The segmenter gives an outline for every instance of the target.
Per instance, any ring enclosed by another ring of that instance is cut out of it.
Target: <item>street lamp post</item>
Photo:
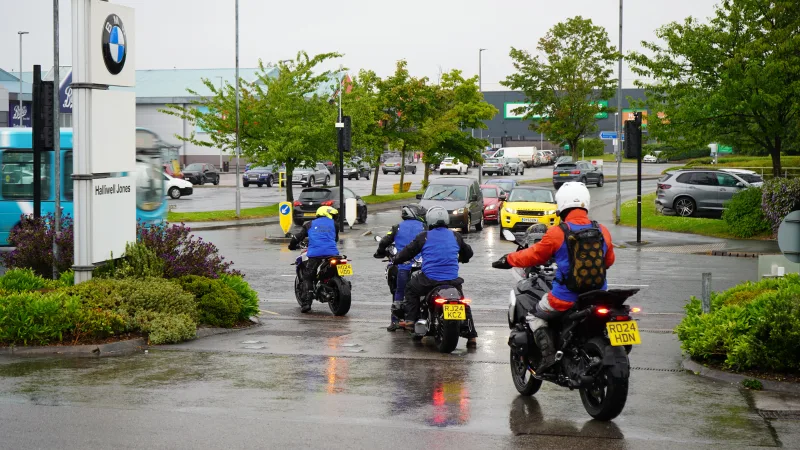
[[[615,118],[615,128],[618,127],[617,142],[617,179],[616,186],[617,190],[616,195],[616,212],[615,223],[620,224],[621,204],[621,174],[622,152],[622,133],[624,129],[620,120],[623,117],[621,113],[622,79],[622,70],[623,60],[622,56],[623,16],[623,0],[619,0],[619,48],[618,75],[617,100],[617,115],[620,119]]]
[[[235,105],[236,127],[236,185],[235,196],[236,218],[240,217],[241,198],[240,185],[240,156],[241,152],[240,145],[240,119],[239,100],[240,96],[239,65],[239,0],[235,0]]]
[[[479,48],[479,91],[482,98],[482,52],[488,49],[483,48]],[[482,182],[482,178],[481,169],[479,166],[478,171],[478,181],[480,185]],[[480,135],[483,140],[482,131],[483,130],[481,127]]]
[[[23,86],[22,75],[23,68],[22,55],[22,36],[30,33],[26,31],[18,31],[19,39],[19,62],[20,60],[19,69],[19,91],[18,95],[20,116],[20,127],[24,126],[23,125],[23,120],[24,116],[22,113],[23,104],[22,95]]]
[[[222,171],[223,161],[223,156],[222,147],[220,147],[219,154],[219,170]],[[216,78],[219,78],[220,88],[219,87],[220,94],[222,94],[223,88],[223,76],[216,76]]]

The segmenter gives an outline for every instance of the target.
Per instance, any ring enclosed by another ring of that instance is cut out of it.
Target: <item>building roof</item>
[[[16,100],[20,88],[18,75],[13,74],[2,69],[0,69],[0,86],[3,86],[9,93],[10,98],[13,97],[13,100]],[[23,77],[22,90],[23,96],[23,100],[31,100],[32,84],[24,81],[24,75]]]

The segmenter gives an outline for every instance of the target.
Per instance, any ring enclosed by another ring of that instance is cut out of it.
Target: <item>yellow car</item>
[[[541,223],[551,227],[559,224],[560,220],[556,212],[556,204],[553,192],[547,188],[517,185],[513,189],[504,203],[501,211],[500,224],[503,229],[508,229],[512,231],[524,231],[533,224]]]

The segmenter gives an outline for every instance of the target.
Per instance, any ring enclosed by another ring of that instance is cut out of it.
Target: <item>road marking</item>
[[[266,310],[262,310],[261,312],[263,313],[267,313],[273,315],[280,315],[279,313]],[[261,315],[263,315],[262,313]]]
[[[649,287],[649,285],[631,284],[608,284],[609,287],[613,286],[620,287]]]

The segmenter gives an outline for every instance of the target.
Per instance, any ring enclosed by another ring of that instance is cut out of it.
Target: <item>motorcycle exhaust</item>
[[[428,331],[428,327],[427,320],[425,319],[419,319],[415,324],[415,326],[414,331],[417,336],[424,336],[426,335]]]

